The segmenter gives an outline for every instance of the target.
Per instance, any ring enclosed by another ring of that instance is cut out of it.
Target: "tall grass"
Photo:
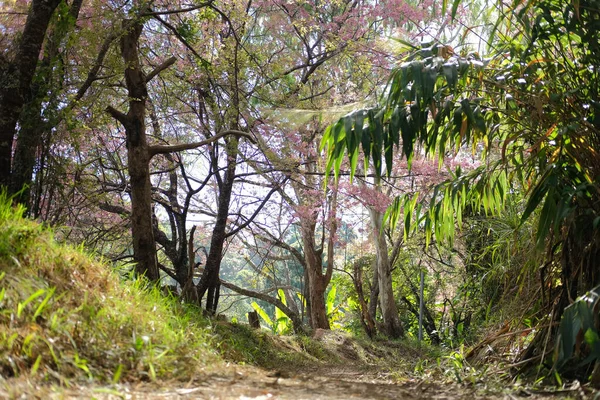
[[[143,279],[123,281],[107,265],[85,253],[82,249],[59,244],[54,240],[52,231],[24,218],[22,208],[13,206],[5,194],[0,194],[0,375],[4,377],[29,376],[65,384],[72,380],[92,380],[100,382],[116,382],[122,380],[189,379],[201,368],[218,360],[218,356],[212,349],[211,336],[207,323],[196,310],[183,308],[175,299],[163,297],[157,288],[148,288]]]

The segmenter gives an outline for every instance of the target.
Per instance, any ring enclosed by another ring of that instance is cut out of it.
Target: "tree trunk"
[[[15,57],[12,61],[2,60],[4,55],[0,55],[0,78],[0,187],[9,187],[11,176],[11,165],[14,137],[15,139],[17,121],[29,94],[31,84],[38,62],[40,53],[51,17],[61,0],[33,0],[31,4],[23,32],[19,41]]]
[[[199,301],[201,302],[205,294],[207,295],[206,304],[206,310],[211,316],[216,314],[219,298],[220,279],[219,278],[224,245],[227,236],[226,233],[227,221],[237,164],[238,144],[238,138],[232,137],[227,140],[227,168],[222,182],[219,186],[218,208],[216,222],[212,233],[211,244],[204,271],[198,285],[198,291]]]
[[[309,286],[310,288],[308,273],[308,269],[306,266],[306,259],[304,256],[303,261],[304,272],[303,277],[304,275],[304,281],[302,294],[304,298],[304,301],[302,305],[302,313],[301,313],[303,320],[305,316],[310,326],[312,324],[311,319],[311,314],[310,291]]]
[[[303,221],[301,228],[304,255],[306,263],[308,282],[308,298],[310,305],[309,321],[310,325],[313,329],[330,329],[326,311],[325,292],[329,281],[323,273],[322,260],[321,256],[316,248],[314,235],[315,229],[315,224]]]
[[[129,110],[126,115],[110,107],[107,110],[111,115],[122,123],[125,128],[131,193],[131,218],[134,259],[136,263],[135,271],[139,275],[144,275],[151,281],[156,281],[160,278],[158,269],[152,219],[150,174],[149,167],[150,157],[146,134],[145,118],[147,93],[146,78],[141,67],[138,52],[139,38],[143,29],[143,24],[129,20],[124,20],[123,26],[126,33],[121,40],[121,53],[126,66],[125,76],[129,99]]]
[[[15,199],[23,205],[30,205],[30,190],[34,168],[43,139],[49,139],[51,129],[57,125],[58,121],[51,117],[49,122],[45,121],[44,114],[44,103],[49,103],[48,107],[52,108],[56,111],[57,105],[57,97],[52,88],[53,76],[63,74],[63,69],[55,63],[60,54],[60,47],[70,30],[74,27],[84,0],[74,0],[70,6],[69,13],[71,17],[68,29],[55,27],[49,35],[44,51],[45,55],[37,69],[36,79],[37,83],[30,88],[30,95],[28,101],[20,115],[19,121],[20,129],[17,137],[11,175],[11,193],[21,192]]]
[[[364,329],[366,334],[371,338],[375,337],[376,330],[374,318],[369,312],[368,306],[364,296],[363,281],[362,277],[363,263],[364,259],[360,259],[354,262],[353,284],[358,297],[361,315],[361,323]]]
[[[260,329],[261,327],[259,319],[259,316],[257,311],[254,311],[247,313],[248,322],[251,328],[256,329]]]
[[[403,328],[399,319],[397,307],[393,293],[391,270],[391,266],[389,260],[387,243],[382,231],[383,218],[383,214],[373,209],[369,210],[373,231],[373,240],[376,248],[377,262],[376,260],[378,274],[380,307],[382,313],[384,334],[392,338],[398,338],[404,336]]]
[[[369,305],[369,312],[370,318],[374,321],[376,320],[378,303],[379,299],[379,276],[377,266],[377,262],[375,258],[372,265],[373,273],[373,279],[371,284],[371,288],[369,302],[368,307]]]

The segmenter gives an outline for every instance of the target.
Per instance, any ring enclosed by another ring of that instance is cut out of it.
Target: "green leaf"
[[[336,287],[337,286],[333,285],[328,293],[326,301],[326,304],[327,314],[330,315],[334,309],[334,305],[336,297],[336,291],[337,293]]]
[[[38,307],[37,308],[32,318],[32,321],[36,321],[37,317],[41,315],[50,299],[54,294],[55,292],[55,288],[50,288],[47,292],[45,297]]]
[[[389,223],[392,231],[395,231],[399,218],[400,211],[402,203],[402,196],[397,196],[393,200],[391,205],[386,209],[384,216],[384,222]],[[405,234],[406,236],[406,231]]]
[[[19,319],[21,315],[27,305],[34,300],[39,297],[43,295],[46,291],[45,289],[38,289],[38,290],[28,297],[23,303],[19,303],[17,306],[17,316]]]
[[[453,20],[454,20],[457,12],[458,7],[461,1],[462,0],[454,0],[452,7],[451,15],[452,19]]]
[[[120,380],[123,370],[123,364],[119,363],[113,375],[112,380],[111,380],[113,384],[117,384]]]
[[[280,300],[283,304],[287,306],[287,302],[285,294],[283,290],[284,289],[278,289],[278,296]]]
[[[543,199],[546,194],[548,190],[546,183],[547,180],[550,175],[551,171],[549,168],[544,174],[537,184],[533,189],[528,199],[525,210],[521,218],[521,224],[528,219],[531,214],[537,207]]]
[[[447,82],[449,86],[453,88],[455,87],[457,82],[458,82],[458,76],[457,65],[454,63],[446,63],[442,66],[442,70]]]
[[[383,139],[385,133],[383,129],[383,125],[381,120],[383,112],[383,110],[381,110],[376,113],[372,110],[370,110],[368,115],[369,123],[369,131],[372,142],[371,150],[372,152],[372,161],[376,176],[381,176],[382,149],[384,140]]]
[[[372,139],[370,130],[367,130],[367,132],[363,132],[361,139],[361,143],[364,156],[364,163],[365,163],[364,167],[365,175],[368,170],[368,166],[371,153],[372,143]],[[373,112],[373,110],[369,110],[367,113],[367,118],[370,122],[371,115]]]
[[[423,93],[424,79],[423,73],[424,65],[422,61],[413,61],[410,65],[412,74],[413,84],[412,88],[416,91],[416,100],[419,101],[422,94]],[[407,98],[409,97],[404,96]]]
[[[269,316],[266,312],[259,304],[254,301],[251,304],[252,308],[256,311],[271,329],[273,327],[273,323]]]
[[[355,172],[358,159],[359,146],[362,140],[365,113],[362,110],[354,114],[354,128],[351,134],[352,138],[352,147],[348,147],[348,152],[350,156],[351,177],[351,182]]]
[[[30,376],[34,376],[37,372],[41,364],[42,359],[42,355],[38,355],[32,367],[30,372]]]
[[[393,142],[396,146],[400,146],[400,127],[401,111],[399,107],[395,107],[393,111],[390,119],[389,128],[389,134]]]
[[[587,344],[591,346],[595,346],[600,340],[600,338],[597,332],[591,328],[588,328],[584,334],[584,338]]]

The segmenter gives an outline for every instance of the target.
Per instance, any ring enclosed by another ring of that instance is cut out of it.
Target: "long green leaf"
[[[461,0],[454,0],[452,7],[451,16],[453,20],[455,19],[459,4],[461,3]]]
[[[251,304],[252,307],[260,316],[267,324],[271,329],[273,327],[273,323],[269,316],[266,312],[259,304],[254,301]]]

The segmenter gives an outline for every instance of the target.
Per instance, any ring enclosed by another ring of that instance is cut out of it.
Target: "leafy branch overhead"
[[[410,165],[415,154],[415,144],[421,145],[427,154],[438,154],[441,160],[448,149],[454,145],[457,149],[465,143],[475,142],[487,134],[486,111],[480,103],[479,92],[484,90],[484,64],[475,53],[466,58],[454,55],[450,47],[436,44],[416,51],[398,68],[392,73],[387,89],[387,94],[379,106],[356,111],[342,118],[336,123],[328,127],[322,140],[321,147],[328,147],[328,166],[338,176],[344,153],[348,154],[352,175],[356,172],[359,150],[361,146],[365,157],[365,172],[370,161],[377,175],[382,173],[382,158],[385,162],[387,174],[391,173],[395,154],[399,149]]]
[[[450,47],[439,44],[434,44],[414,51],[401,66],[394,71],[389,81],[385,97],[378,106],[353,112],[328,127],[321,143],[321,148],[327,148],[327,171],[333,170],[337,180],[345,154],[347,153],[352,177],[356,173],[360,149],[364,156],[364,171],[368,172],[370,164],[378,177],[384,174],[390,175],[398,156],[406,158],[409,169],[415,156],[422,152],[424,156],[437,157],[440,167],[449,150],[460,151],[465,145],[471,145],[474,151],[479,151],[478,144],[482,141],[487,144],[482,150],[487,153],[495,129],[487,127],[493,122],[494,116],[490,107],[484,104],[482,95],[488,86],[497,84],[486,79],[486,68],[491,69],[492,65],[489,60],[482,60],[475,52],[465,57],[457,56]],[[485,207],[486,212],[499,211],[508,188],[506,172],[499,171],[496,175],[485,178],[480,176],[484,169],[479,168],[466,174],[459,168],[454,173],[455,183],[451,185],[449,180],[436,187],[432,197],[432,207],[421,216],[422,207],[417,201],[417,196],[403,196],[395,200],[387,215],[394,228],[402,213],[405,226],[405,235],[419,223],[424,223],[429,243],[433,231],[439,236],[452,239],[454,231],[454,213],[460,214],[471,200]],[[500,189],[496,194],[494,188]]]
[[[369,165],[380,175],[385,163],[387,175],[402,156],[410,166],[415,155],[437,157],[440,165],[448,152],[469,149],[480,155],[485,164],[465,174],[460,168],[446,181],[436,186],[429,196],[406,194],[397,198],[386,213],[393,227],[403,218],[405,236],[416,226],[424,227],[428,243],[434,236],[452,241],[455,225],[461,226],[464,215],[499,215],[509,197],[521,191],[525,192],[525,205],[519,206],[521,226],[530,219],[538,222],[534,239],[538,250],[546,250],[547,261],[541,268],[542,292],[555,288],[549,316],[551,328],[543,329],[529,347],[533,349],[554,336],[563,354],[555,360],[557,366],[573,355],[574,337],[583,331],[574,307],[566,308],[579,294],[598,284],[598,261],[600,254],[600,130],[600,81],[597,67],[600,63],[600,34],[596,26],[600,14],[597,1],[530,0],[496,3],[497,20],[492,26],[490,38],[492,45],[492,59],[483,59],[476,53],[457,55],[448,46],[438,45],[416,50],[392,73],[385,96],[377,107],[353,112],[328,128],[321,147],[327,147],[328,167],[338,179],[344,156],[348,154],[351,172],[356,174],[359,149],[364,155],[365,173]],[[576,327],[561,339],[554,327],[564,312],[562,330],[566,323]],[[589,344],[593,345],[593,357],[580,357],[582,367],[596,358],[596,338],[590,333]],[[600,383],[600,364],[596,364],[593,374]],[[453,18],[461,1],[454,0],[452,10]]]
[[[500,211],[510,187],[508,182],[524,185],[529,193],[522,220],[526,220],[541,205],[541,214],[537,234],[538,246],[543,247],[546,238],[578,212],[575,204],[590,204],[598,175],[595,166],[598,106],[593,51],[598,42],[598,35],[588,20],[597,12],[574,3],[568,4],[552,1],[534,1],[534,22],[530,25],[529,7],[508,9],[506,19],[513,14],[524,26],[521,36],[495,49],[494,58],[482,59],[477,52],[459,56],[448,46],[437,44],[415,50],[392,74],[384,97],[378,106],[353,112],[328,128],[321,144],[328,149],[328,170],[333,170],[337,180],[344,155],[348,155],[352,175],[356,172],[359,150],[364,154],[365,172],[369,163],[379,175],[384,164],[388,176],[400,153],[410,165],[416,154],[438,158],[440,167],[447,152],[470,148],[475,155],[489,156],[486,166],[466,173],[457,168],[453,178],[435,188],[426,213],[408,218],[416,209],[409,198],[396,199],[388,214],[394,227],[402,214],[408,232],[412,221],[418,221],[431,233],[452,239],[454,217],[460,222],[467,203],[475,201],[473,210],[483,210],[486,214]],[[596,228],[600,223],[600,218],[593,212],[586,218]],[[465,189],[457,190],[462,181],[469,182]],[[575,66],[571,63],[574,58],[582,61]],[[569,36],[566,32],[576,32],[577,36]]]

